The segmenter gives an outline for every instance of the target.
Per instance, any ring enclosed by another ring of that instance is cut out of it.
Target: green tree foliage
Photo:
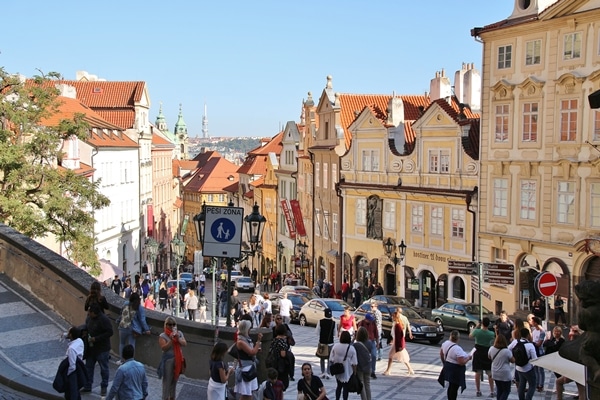
[[[100,272],[98,259],[94,247],[94,224],[93,211],[109,205],[109,200],[98,191],[99,182],[90,180],[67,169],[59,168],[63,141],[75,137],[85,141],[89,136],[90,128],[82,115],[77,115],[71,120],[63,120],[56,126],[44,126],[43,121],[56,113],[60,104],[59,93],[51,81],[60,77],[54,73],[35,77],[26,82],[0,68],[0,221],[33,238],[38,238],[53,235],[66,251],[70,259],[75,263],[92,268],[91,273],[96,275]]]

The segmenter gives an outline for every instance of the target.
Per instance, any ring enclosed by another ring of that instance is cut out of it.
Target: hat
[[[370,321],[374,321],[375,319],[372,313],[367,313],[365,317],[366,320]]]

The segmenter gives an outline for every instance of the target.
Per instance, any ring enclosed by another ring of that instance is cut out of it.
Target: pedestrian
[[[329,363],[330,365],[329,358],[334,342],[334,333],[336,330],[336,323],[332,318],[332,310],[327,307],[324,311],[324,317],[317,323],[316,332],[319,339],[318,346],[325,345],[327,349],[320,358],[321,379],[330,379]],[[327,368],[325,368],[325,362],[327,362]]]
[[[544,350],[544,354],[549,354],[560,351],[559,350],[565,342],[565,338],[563,336],[563,332],[561,326],[555,326],[552,331],[552,337],[545,340],[543,344]],[[562,375],[555,372],[555,377],[558,378]]]
[[[344,307],[344,313],[340,317],[340,322],[338,326],[338,334],[337,332],[338,337],[341,337],[341,333],[345,332],[345,331],[349,333],[351,337],[352,337],[357,329],[357,326],[355,316],[351,314],[351,310],[349,306]]]
[[[160,286],[158,295],[159,299],[159,304],[162,312],[164,312],[167,305],[168,294],[167,290],[166,285],[163,281]]]
[[[371,361],[373,356],[370,348],[371,342],[369,338],[369,334],[367,330],[364,326],[360,326],[357,331],[356,340],[353,345],[357,354],[357,375],[363,386],[362,390],[360,394],[362,400],[371,400],[370,378],[375,375],[372,371]]]
[[[502,310],[499,315],[499,319],[496,321],[495,328],[496,335],[503,335],[506,339],[508,344],[512,339],[512,332],[514,328],[514,323],[508,317],[506,311]]]
[[[80,400],[81,396],[80,392],[81,384],[86,382],[80,382],[78,378],[81,374],[81,369],[86,369],[83,365],[84,343],[81,337],[81,331],[79,328],[72,326],[67,333],[67,338],[69,342],[66,354],[68,361],[68,365],[65,392],[64,396],[66,400]],[[88,371],[84,371],[86,376]],[[77,370],[79,366],[80,371]]]
[[[171,315],[165,318],[164,326],[164,330],[159,337],[159,343],[162,353],[161,361],[157,369],[157,376],[162,379],[162,400],[176,400],[176,386],[180,375],[185,368],[185,361],[181,348],[186,346],[187,342],[182,332],[177,329],[176,321]]]
[[[533,314],[541,320],[545,320],[545,308],[541,306],[541,301],[542,300],[538,299],[533,302],[532,307],[531,309]]]
[[[144,308],[148,309],[149,310],[154,310],[155,308],[155,304],[154,295],[151,293],[149,293],[144,302]]]
[[[279,316],[280,314],[283,318],[283,322],[288,325],[291,321],[291,311],[293,307],[292,301],[288,299],[288,296],[287,291],[280,300],[279,303]]]
[[[262,309],[261,314],[262,312],[263,317],[267,314],[272,314],[272,303],[270,299],[270,297],[268,293],[264,293],[263,296]]]
[[[227,300],[228,294],[227,289],[224,289],[220,292],[219,297],[220,313],[221,317],[227,317],[228,312],[227,305]]]
[[[145,399],[148,395],[148,382],[145,371],[144,365],[134,359],[134,347],[131,345],[126,345],[123,349],[122,354],[123,364],[117,370],[110,390],[106,400],[111,400],[115,397],[119,399]]]
[[[492,377],[495,383],[497,392],[496,397],[497,400],[507,400],[511,390],[512,368],[510,364],[515,361],[511,351],[507,347],[507,341],[504,335],[497,335],[493,345],[488,351],[488,358],[492,361],[491,372]]]
[[[532,400],[536,390],[536,374],[533,366],[529,361],[537,359],[535,347],[527,338],[530,334],[529,328],[522,328],[514,340],[509,344],[508,349],[513,351],[513,355],[515,354],[513,350],[519,343],[523,343],[527,357],[527,362],[519,366],[519,360],[515,356],[516,370],[519,378],[517,387],[520,400]]]
[[[365,328],[368,334],[368,340],[366,344],[369,351],[371,355],[371,371],[370,378],[377,379],[375,372],[376,367],[377,349],[379,345],[379,335],[376,324],[374,315],[371,313],[367,313],[364,319],[360,321],[357,325],[358,328],[363,327]]]
[[[342,285],[341,284],[341,289],[342,295],[341,293],[342,301],[343,299],[346,303],[348,300],[348,299],[350,291],[350,286],[346,279],[344,279]]]
[[[326,398],[326,390],[321,379],[313,374],[312,368],[311,364],[307,363],[303,363],[301,367],[302,373],[303,378],[299,380],[297,386],[298,394],[298,398],[302,398],[306,400],[322,400]]]
[[[196,314],[198,307],[199,301],[198,303],[198,298],[195,294],[193,289],[189,289],[188,292],[185,297],[185,306],[188,317],[189,320],[194,321],[196,320]]]
[[[274,327],[274,323],[272,320],[272,314],[268,313],[269,314],[265,314],[263,318],[259,327],[262,328],[268,328],[272,329],[273,325]]]
[[[532,343],[535,347],[537,357],[544,355],[544,349],[543,344],[546,338],[546,333],[541,324],[541,320],[538,316],[533,316],[531,323],[531,327]],[[534,369],[536,376],[536,388],[538,392],[543,392],[545,381],[545,371],[543,367],[539,366],[535,366]]]
[[[118,275],[115,275],[113,280],[111,284],[111,288],[119,297],[121,294],[121,292],[123,288],[123,282],[119,279]]]
[[[108,364],[110,348],[110,338],[113,334],[112,324],[108,317],[102,312],[101,305],[97,302],[92,302],[89,307],[86,325],[88,348],[86,354],[86,367],[89,379],[87,384],[81,391],[90,393],[93,385],[95,363],[99,363],[101,378],[101,396],[106,396],[109,379],[109,368]]]
[[[256,343],[250,338],[249,333],[251,322],[246,320],[241,320],[238,326],[238,338],[236,342],[236,347],[238,351],[238,363],[239,377],[236,373],[236,380],[233,392],[240,396],[240,400],[252,400],[252,392],[258,389],[258,381],[256,377],[248,381],[244,380],[241,373],[245,371],[250,371],[251,368],[256,368],[256,354],[260,353],[261,347],[262,333],[258,333]]]
[[[284,391],[288,389],[290,378],[290,369],[293,370],[294,364],[290,363],[290,357],[291,349],[287,341],[287,331],[284,324],[279,324],[274,329],[273,337],[269,351],[269,359],[273,360],[271,365],[267,366],[273,368],[277,371],[279,379],[282,381],[284,387]]]
[[[472,330],[468,337],[475,339],[475,352],[473,355],[472,369],[475,374],[476,397],[481,397],[482,395],[480,384],[483,378],[483,373],[487,373],[490,390],[490,397],[494,397],[494,381],[491,372],[491,361],[488,355],[489,350],[493,343],[495,338],[495,335],[493,331],[489,330],[490,321],[488,317],[484,317],[476,329]]]
[[[283,400],[284,385],[282,381],[278,379],[278,373],[276,369],[272,368],[267,368],[267,379],[264,383],[264,388],[261,400]]]
[[[344,372],[335,375],[337,384],[336,389],[336,400],[340,399],[341,394],[344,400],[348,400],[348,382],[352,374],[356,373],[357,361],[356,351],[351,344],[351,334],[347,331],[342,331],[340,335],[339,343],[335,344],[334,345],[331,351],[330,358],[330,365],[337,363],[342,363],[344,367]]]
[[[362,294],[360,290],[360,284],[359,286],[354,288],[352,292],[353,304],[355,308],[359,308],[361,303],[362,303]]]
[[[201,292],[198,298],[198,307],[199,313],[198,318],[200,322],[205,323],[207,322],[207,309],[208,301],[204,293],[205,292]]]
[[[389,376],[393,360],[396,360],[404,363],[408,370],[408,375],[413,375],[414,371],[410,364],[410,356],[405,346],[407,334],[412,340],[412,334],[409,327],[406,323],[407,319],[405,320],[401,311],[401,307],[397,307],[392,317],[393,322],[391,332],[391,341],[387,367],[383,375]]]
[[[556,391],[557,395],[556,400],[563,400],[564,385],[565,385],[574,381],[564,375],[556,378]],[[583,333],[580,329],[578,325],[572,325],[568,335],[569,341],[575,340],[578,337]],[[586,386],[579,383],[575,382],[577,386],[578,392],[578,396],[573,397],[573,399],[577,398],[582,399],[586,399]],[[561,330],[562,335],[562,329],[556,325],[555,329]]]
[[[105,297],[102,293],[102,287],[98,281],[93,281],[90,287],[90,290],[85,302],[84,306],[84,310],[87,312],[92,304],[96,303],[100,305],[100,312],[104,313],[104,310],[107,310],[109,307],[108,303]]]
[[[472,359],[472,356],[466,353],[458,344],[460,337],[458,330],[453,330],[450,334],[450,338],[443,343],[440,349],[440,358],[443,364],[443,368],[438,381],[443,387],[446,380],[449,384],[447,391],[447,400],[456,400],[458,395],[458,389],[461,388],[461,393],[465,390],[466,386],[465,374],[466,370],[465,364]]]
[[[125,284],[124,282],[123,297],[128,300],[132,292],[131,284],[131,280],[130,279],[126,279]]]
[[[150,335],[151,331],[146,321],[145,308],[140,306],[141,301],[139,293],[132,293],[129,300],[125,301],[120,317],[118,320],[119,338],[119,354],[122,354],[123,350],[126,345],[132,345],[135,350],[136,338],[143,334]],[[121,361],[117,361],[117,365],[120,365]]]
[[[380,310],[379,311],[377,302],[373,301],[371,303],[371,312],[374,316],[379,335],[379,344],[377,350],[377,358],[376,362],[381,360],[382,345],[382,341],[384,334],[383,335],[382,322],[382,314]]]
[[[563,327],[566,323],[565,314],[564,309],[565,303],[561,295],[557,295],[554,301],[554,319],[555,325],[558,325],[560,319],[561,322]]]
[[[207,400],[223,400],[226,396],[226,389],[229,378],[234,371],[234,367],[228,367],[224,360],[225,354],[227,353],[228,347],[224,342],[217,342],[214,346],[211,353],[209,364],[210,376],[207,391]]]

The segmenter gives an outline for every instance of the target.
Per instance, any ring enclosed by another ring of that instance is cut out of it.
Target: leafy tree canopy
[[[98,259],[94,247],[94,224],[93,211],[109,205],[109,199],[99,192],[99,183],[68,169],[60,168],[63,141],[76,137],[82,140],[89,139],[90,128],[82,114],[77,114],[70,120],[63,120],[56,126],[44,126],[44,121],[57,112],[60,105],[59,92],[52,83],[61,76],[55,73],[43,74],[26,81],[8,73],[0,66],[0,221],[34,239],[51,235],[56,238],[72,261],[83,266],[92,267],[91,273],[96,275],[100,272]]]

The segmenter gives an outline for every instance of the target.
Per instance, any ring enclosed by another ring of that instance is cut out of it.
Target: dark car
[[[414,304],[410,300],[400,296],[382,295],[374,295],[367,301],[376,301],[382,303],[394,304],[403,306],[404,307],[409,307],[416,311],[420,315],[424,318],[428,318],[428,309],[421,307],[414,306]]]
[[[460,303],[446,303],[441,306],[432,310],[432,320],[446,329],[456,329],[471,332],[478,325],[480,318],[480,305],[473,303],[468,303],[464,304]],[[493,325],[498,317],[482,306],[482,317],[488,317]]]
[[[285,285],[277,292],[280,294],[287,293],[291,293],[302,294],[310,298],[310,299],[319,298],[309,287],[300,285]]]
[[[410,307],[405,307],[397,304],[383,303],[378,303],[378,308],[382,314],[382,327],[383,333],[386,338],[390,337],[393,323],[392,316],[397,307],[402,307],[402,312],[409,320],[413,337],[413,341],[417,340],[422,341],[427,341],[432,344],[438,344],[444,337],[443,327],[427,319],[423,318],[415,311]],[[354,313],[357,321],[364,319],[367,313],[371,312],[371,302],[367,301],[360,306]],[[407,336],[406,340],[411,340]]]
[[[292,308],[290,311],[290,317],[292,322],[298,322],[300,310],[305,303],[312,299],[303,293],[288,293],[288,298],[292,303]],[[283,298],[283,294],[279,293],[269,293],[269,298],[272,304],[272,311],[274,315],[279,313],[279,301]]]

